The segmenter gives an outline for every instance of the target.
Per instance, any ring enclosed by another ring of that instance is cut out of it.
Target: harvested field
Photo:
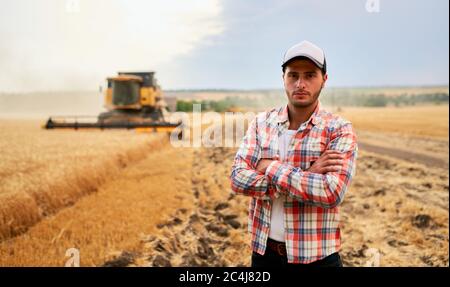
[[[33,121],[11,122],[2,119],[2,142],[2,164],[0,169],[2,221],[0,226],[6,231],[0,246],[0,266],[63,266],[68,259],[65,255],[66,249],[75,247],[80,250],[81,266],[248,266],[250,262],[250,237],[246,230],[248,197],[231,194],[228,177],[236,148],[210,147],[190,148],[176,148],[171,146],[164,135],[141,135],[130,132],[97,132],[41,131]],[[409,127],[404,121],[394,117],[384,124],[392,126],[385,130],[365,121],[361,111],[343,108],[343,112],[354,122],[361,143],[356,175],[341,207],[341,223],[343,244],[341,254],[345,266],[364,266],[378,263],[382,266],[448,266],[448,218],[449,212],[448,165],[435,166],[420,160],[423,156],[438,159],[448,158],[448,133],[443,125],[437,125],[433,134],[424,135],[425,128]],[[430,110],[429,117],[441,120],[446,114]],[[364,111],[367,115],[379,113],[378,109]],[[376,152],[366,149],[369,145],[377,147]],[[410,117],[411,125],[415,125],[416,117]],[[410,113],[416,114],[418,108],[411,108]],[[407,159],[400,152],[408,152]]]

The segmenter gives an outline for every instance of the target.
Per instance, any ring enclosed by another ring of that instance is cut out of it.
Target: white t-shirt
[[[285,230],[284,223],[284,202],[286,198],[286,195],[282,195],[277,198],[273,200],[271,215],[271,224],[269,234],[269,238],[277,241],[284,242],[285,240],[284,234]],[[297,130],[287,130],[279,137],[279,156],[280,161],[285,161],[287,158],[287,154],[290,142],[293,136],[296,134]]]

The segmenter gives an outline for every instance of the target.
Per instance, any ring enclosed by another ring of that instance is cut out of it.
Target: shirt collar
[[[316,107],[310,118],[306,121],[309,122],[310,120],[313,125],[316,125],[321,122],[319,121],[321,120],[319,111],[321,110],[321,103],[319,102]],[[286,104],[285,106],[281,108],[278,114],[278,117],[277,122],[280,123],[284,123],[288,121],[289,121],[288,111],[288,107]]]

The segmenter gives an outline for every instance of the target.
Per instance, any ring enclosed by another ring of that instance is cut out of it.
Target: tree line
[[[387,96],[384,94],[361,94],[357,95],[341,93],[338,94],[332,93],[321,95],[320,99],[323,104],[329,106],[351,106],[374,107],[397,106],[407,106],[427,104],[449,104],[449,93],[433,93],[411,94],[404,94],[393,96]],[[254,108],[258,109],[267,108],[278,106],[286,102],[286,95],[279,93],[261,93],[261,94],[249,96],[229,96],[220,100],[178,100],[176,106],[176,111],[191,112],[194,104],[200,104],[202,111],[211,111],[222,112],[231,111],[237,108]]]

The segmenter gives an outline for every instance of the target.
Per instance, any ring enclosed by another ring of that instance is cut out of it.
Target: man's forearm
[[[294,167],[288,164],[277,161],[273,161],[267,169],[265,175],[269,184],[273,184],[280,193],[288,195],[297,200],[310,204],[320,206],[326,208],[332,208],[336,206],[341,202],[343,198],[351,177],[345,173],[341,174],[332,173],[326,174],[321,174],[303,171],[299,168]]]
[[[268,182],[266,176],[262,173],[255,169],[251,167],[251,165],[241,158],[237,158],[234,163],[231,175],[231,187],[234,192],[245,195],[263,199],[266,199],[268,195],[267,193],[268,189]]]

